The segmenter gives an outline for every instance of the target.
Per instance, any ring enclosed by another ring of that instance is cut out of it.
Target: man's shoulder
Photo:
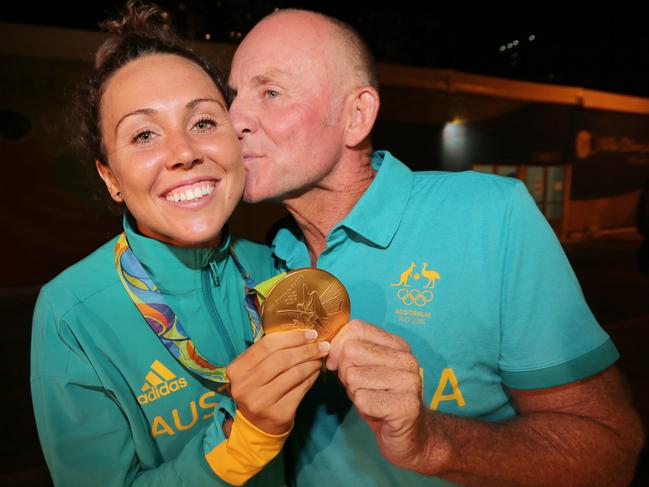
[[[270,258],[270,249],[267,245],[243,238],[237,237],[233,237],[231,245],[238,257],[240,254],[249,260],[252,259],[259,259],[261,260]]]
[[[507,177],[470,171],[455,172],[441,171],[418,171],[414,174],[410,203],[423,204],[434,204],[438,202],[450,202],[463,206],[475,203],[501,206],[508,206],[516,192],[528,192],[523,182],[514,178]]]
[[[508,193],[517,185],[523,183],[519,180],[514,178],[478,172],[471,170],[464,171],[414,171],[414,186],[426,186],[435,185],[442,189],[454,190],[458,188],[470,189],[481,192],[489,192],[496,191]]]
[[[242,238],[237,237],[232,239],[232,247],[237,257],[245,269],[252,274],[253,278],[258,281],[267,279],[273,275],[275,271],[274,259],[270,248],[266,245]]]
[[[429,189],[433,187],[438,191],[457,191],[458,189],[471,190],[473,194],[494,193],[492,192],[507,194],[512,192],[516,186],[524,184],[515,178],[480,172],[472,170],[455,171],[441,170],[410,170],[406,164],[395,157],[389,151],[375,151],[376,160],[383,161],[391,168],[399,168],[412,174],[413,189]]]

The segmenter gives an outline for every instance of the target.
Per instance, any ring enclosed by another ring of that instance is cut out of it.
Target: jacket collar
[[[135,221],[131,215],[127,213],[124,217],[123,222],[124,229],[131,249],[151,278],[162,292],[171,293],[177,293],[186,292],[201,288],[202,284],[202,272],[204,268],[208,270],[215,285],[219,285],[224,270],[228,255],[230,240],[230,232],[228,226],[224,227],[221,243],[217,247],[209,248],[182,248],[144,236],[138,231]]]

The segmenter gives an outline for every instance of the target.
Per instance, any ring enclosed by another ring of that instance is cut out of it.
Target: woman
[[[136,7],[130,2],[122,19],[105,24],[113,34],[98,50],[95,69],[83,91],[81,135],[113,200],[125,206],[124,232],[44,286],[35,309],[32,343],[32,393],[39,436],[54,482],[63,485],[205,485],[242,484],[261,470],[250,483],[282,485],[281,465],[276,461],[263,468],[277,455],[292,425],[296,407],[315,380],[328,344],[317,345],[314,332],[298,331],[262,336],[257,313],[245,303],[246,290],[274,273],[267,248],[231,237],[224,226],[243,192],[244,172],[237,137],[229,121],[221,77],[174,36],[164,13],[156,7]]]

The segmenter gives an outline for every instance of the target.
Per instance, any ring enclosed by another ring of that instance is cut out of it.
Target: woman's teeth
[[[210,194],[214,190],[216,183],[212,181],[206,181],[175,189],[166,195],[165,199],[171,202],[176,202],[191,201]]]

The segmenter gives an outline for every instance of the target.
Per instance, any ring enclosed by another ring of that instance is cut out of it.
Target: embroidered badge
[[[431,314],[427,307],[434,299],[433,289],[436,281],[440,279],[440,274],[436,271],[428,268],[428,262],[423,262],[419,272],[415,272],[417,265],[411,261],[409,267],[400,274],[399,282],[390,284],[393,287],[397,287],[396,298],[406,307],[396,309],[395,312],[400,322],[415,324],[426,324],[426,321],[431,318]]]

